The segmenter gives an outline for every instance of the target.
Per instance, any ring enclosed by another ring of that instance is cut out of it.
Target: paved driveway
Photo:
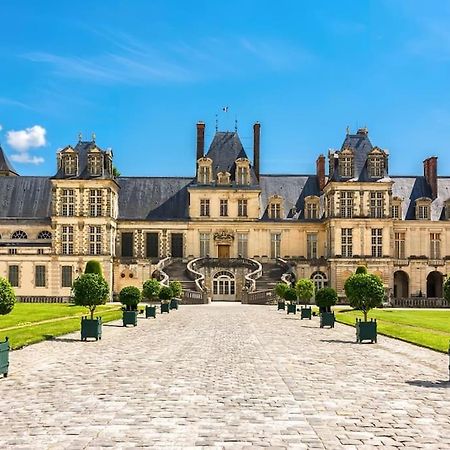
[[[10,377],[0,381],[0,448],[58,449],[159,447],[184,448],[199,446],[222,448],[260,447],[349,449],[354,448],[450,448],[450,386],[437,381],[447,379],[447,356],[381,336],[377,345],[354,344],[354,329],[340,324],[334,330],[318,328],[318,318],[308,322],[276,311],[274,307],[214,303],[210,305],[183,306],[177,311],[152,319],[140,319],[137,328],[124,329],[114,324],[104,326],[103,341],[82,343],[75,334],[35,345],[12,353]]]

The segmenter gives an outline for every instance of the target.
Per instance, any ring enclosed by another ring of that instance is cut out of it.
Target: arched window
[[[23,231],[22,230],[18,230],[14,232],[13,232],[11,236],[11,239],[26,239],[28,238],[27,234]]]
[[[213,280],[213,294],[223,296],[231,295],[235,295],[235,283],[234,276],[231,272],[227,271],[219,271],[214,275]]]
[[[316,290],[316,291],[325,287],[327,287],[328,282],[327,277],[323,272],[317,271],[318,272],[314,272],[311,276],[311,280],[314,282]]]
[[[47,230],[42,230],[44,231],[39,232],[38,237],[38,239],[50,239],[52,238],[52,234],[51,232]]]

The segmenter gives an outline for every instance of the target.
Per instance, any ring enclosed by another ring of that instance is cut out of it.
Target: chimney
[[[317,159],[316,162],[316,172],[318,180],[319,186],[320,191],[322,191],[325,186],[326,182],[325,173],[325,156],[321,154]]]
[[[427,182],[431,189],[432,197],[433,200],[437,198],[437,156],[433,156],[428,158],[423,161],[424,169],[424,176]]]
[[[260,130],[261,126],[259,122],[256,122],[253,126],[254,137],[253,144],[253,163],[255,174],[258,180],[259,180],[260,174]]]
[[[205,123],[203,122],[197,122],[197,161],[204,156],[205,136]]]

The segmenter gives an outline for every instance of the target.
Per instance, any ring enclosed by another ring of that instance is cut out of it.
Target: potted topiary
[[[312,280],[304,278],[298,280],[295,287],[299,300],[306,304],[309,302],[314,295],[315,290],[315,286]],[[311,319],[312,315],[312,311],[310,306],[301,306],[301,319]]]
[[[170,301],[170,309],[178,309],[180,298],[182,294],[182,286],[180,282],[178,281],[170,281],[169,285],[172,291],[172,296],[173,296]]]
[[[330,308],[336,304],[338,299],[336,291],[332,288],[322,288],[317,291],[315,296],[315,300],[316,304],[319,308],[320,314],[320,328],[327,326],[334,328],[335,316]]]
[[[89,260],[86,264],[85,270],[84,272],[85,274],[89,273],[93,273],[103,276],[100,262],[96,260]]]
[[[94,318],[94,314],[97,306],[105,304],[109,296],[109,288],[105,279],[100,275],[96,273],[86,273],[79,276],[73,283],[72,289],[74,302],[77,306],[82,306],[87,307],[90,313],[90,317],[84,316],[81,319],[81,340],[85,341],[89,338],[101,339],[102,333],[102,321],[101,317]]]
[[[141,297],[141,292],[137,287],[133,286],[129,286],[122,288],[119,294],[119,298],[120,302],[124,305],[123,312],[123,326],[132,325],[137,327],[137,320],[138,312],[137,308]]]
[[[356,319],[356,339],[358,343],[369,339],[372,343],[377,341],[377,326],[376,319],[369,322],[367,319],[368,312],[372,309],[381,305],[385,295],[383,284],[381,280],[378,276],[367,273],[366,267],[359,267],[355,274],[351,275],[346,281],[344,285],[345,292],[350,304],[354,309],[361,310],[364,316],[364,321]]]
[[[142,294],[145,299],[151,302],[156,300],[160,291],[161,287],[160,282],[156,279],[153,278],[146,281],[143,286],[143,290]],[[146,305],[145,314],[146,318],[152,317],[156,318],[156,305]]]
[[[162,286],[160,291],[159,294],[159,298],[161,301],[161,313],[165,312],[169,313],[170,307],[169,301],[171,300],[173,296],[172,289],[168,286]]]
[[[285,291],[289,288],[288,284],[287,284],[283,282],[280,282],[276,284],[274,289],[276,294],[278,298],[278,305],[277,310],[285,310],[285,304],[284,295]]]
[[[288,302],[287,309],[287,314],[291,313],[296,314],[297,306],[297,297],[296,290],[293,288],[289,287],[285,290],[284,295],[284,300]]]
[[[15,303],[16,297],[13,289],[9,281],[5,279],[0,277],[0,315],[4,315],[8,314],[13,310]],[[9,355],[10,347],[8,337],[6,337],[4,342],[0,342],[0,374],[7,378],[9,367]]]

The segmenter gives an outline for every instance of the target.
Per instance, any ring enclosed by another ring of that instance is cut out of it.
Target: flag
[[[224,112],[228,112],[228,108],[230,107],[226,106],[222,108],[223,113]]]

